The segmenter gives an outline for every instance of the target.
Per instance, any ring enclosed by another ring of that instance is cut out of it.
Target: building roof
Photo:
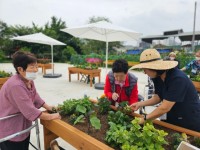
[[[184,32],[186,33],[182,33],[177,36],[179,37],[181,41],[192,41],[193,32]],[[195,40],[200,40],[200,31],[196,31],[195,34]]]
[[[148,43],[152,43],[153,40],[161,40],[166,39],[170,37],[179,37],[181,41],[192,41],[193,32],[185,32],[177,34],[163,35],[153,35],[142,37],[141,40]],[[200,40],[200,31],[196,31],[195,34],[195,40]],[[172,32],[170,31],[168,32],[174,33],[172,30]],[[164,31],[167,32],[169,31]],[[176,31],[175,29],[174,31]]]
[[[179,29],[175,30],[165,31],[164,30],[163,35],[171,35],[183,33],[183,30],[182,29]]]

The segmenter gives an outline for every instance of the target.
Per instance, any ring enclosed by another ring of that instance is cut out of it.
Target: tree
[[[99,17],[92,16],[91,18],[90,16],[88,23],[95,23],[101,21],[106,21],[112,23],[109,18],[103,17],[97,16]]]
[[[64,62],[69,61],[72,55],[78,54],[77,53],[74,49],[73,47],[69,46],[68,46],[62,51],[62,54],[61,58],[62,56],[61,61]]]

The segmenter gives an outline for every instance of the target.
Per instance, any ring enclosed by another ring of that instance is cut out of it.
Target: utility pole
[[[194,46],[195,42],[194,44],[195,40],[195,30],[196,16],[196,12],[197,2],[195,0],[195,4],[194,15],[194,19],[193,30],[192,43],[192,52],[194,52],[194,50],[195,44]]]

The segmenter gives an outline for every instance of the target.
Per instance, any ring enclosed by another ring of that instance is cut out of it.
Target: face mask
[[[199,61],[200,59],[200,57],[196,57],[196,60]]]
[[[115,81],[115,84],[119,84],[121,88],[125,83],[125,81],[119,82],[120,81]]]
[[[35,80],[37,75],[37,73],[35,72],[26,72],[26,79],[29,80]]]
[[[170,60],[174,60],[176,58],[174,57],[170,57]]]

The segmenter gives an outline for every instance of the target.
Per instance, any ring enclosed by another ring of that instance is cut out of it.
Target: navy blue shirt
[[[200,131],[200,101],[196,90],[191,80],[187,77],[185,73],[176,68],[174,68],[167,71],[165,81],[164,81],[159,77],[153,79],[154,84],[155,88],[155,94],[157,94],[160,98],[162,100],[164,99],[168,101],[175,102],[174,106],[171,109],[167,114],[167,118],[166,122],[186,128],[197,131]]]

